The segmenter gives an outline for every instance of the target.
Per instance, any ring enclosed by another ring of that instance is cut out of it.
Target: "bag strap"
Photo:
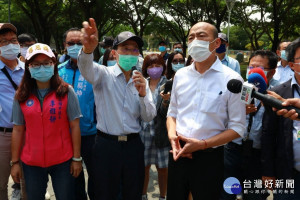
[[[18,88],[17,84],[13,81],[6,68],[4,66],[1,70],[6,76],[11,83],[15,90],[19,89]]]

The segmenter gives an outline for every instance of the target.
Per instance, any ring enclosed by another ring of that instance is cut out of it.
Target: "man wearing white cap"
[[[20,47],[18,41],[17,35],[17,31],[16,27],[12,24],[8,23],[0,23],[0,90],[0,162],[0,200],[8,200],[8,192],[7,188],[8,180],[10,174],[11,146],[11,139],[12,129],[13,125],[11,121],[12,107],[15,92],[21,80],[24,73],[24,63],[20,61],[17,57],[20,52]],[[20,199],[20,186],[16,184],[17,189],[13,190],[12,199]]]

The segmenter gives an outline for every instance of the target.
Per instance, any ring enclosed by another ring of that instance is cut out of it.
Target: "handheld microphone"
[[[133,66],[132,69],[131,76],[135,75],[137,71],[138,72],[137,68],[135,67],[137,66]],[[139,81],[135,83],[141,83]],[[133,80],[133,77],[132,78]]]
[[[262,76],[262,77],[265,81],[266,84],[268,84],[268,81],[264,72],[262,69],[257,67],[258,68],[254,68],[249,71],[248,75],[251,75],[252,73],[256,73]],[[249,80],[249,77],[248,78]]]
[[[164,89],[163,94],[166,94],[172,90],[172,86],[173,82],[172,80],[168,80],[165,84],[165,88]]]
[[[265,94],[266,94],[267,86],[267,85],[264,78],[261,75],[257,73],[251,73],[248,77],[248,82],[252,84],[257,88],[258,88],[258,92]]]
[[[300,109],[293,106],[282,106],[282,101],[279,100],[271,96],[255,91],[254,86],[252,86],[253,87],[252,90],[250,85],[252,84],[246,83],[243,84],[240,80],[235,79],[231,79],[228,83],[227,86],[228,90],[233,93],[240,93],[242,90],[242,94],[245,90],[249,90],[250,91],[246,91],[247,95],[250,96],[250,100],[251,98],[255,98],[262,101],[265,105],[268,105],[277,109],[285,109],[290,110],[294,109],[298,114],[298,118],[300,119]],[[244,101],[241,99],[244,103],[246,100]]]

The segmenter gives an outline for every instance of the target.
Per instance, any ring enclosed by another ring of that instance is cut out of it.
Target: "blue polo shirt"
[[[0,60],[0,127],[11,128],[13,127],[13,123],[11,121],[12,109],[14,97],[16,92],[8,78],[6,76],[1,70],[5,67],[14,82],[18,85],[19,85],[21,81],[24,74],[24,63],[22,62],[18,59],[18,65],[14,68],[16,69],[12,70],[8,67]]]

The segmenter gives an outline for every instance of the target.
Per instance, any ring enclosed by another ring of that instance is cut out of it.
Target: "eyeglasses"
[[[66,43],[70,46],[76,45],[74,44],[81,45],[83,44],[81,42],[68,42]]]
[[[1,40],[0,43],[2,46],[5,46],[11,43],[13,44],[17,44],[18,42],[18,40],[16,39],[12,39],[10,40]]]
[[[48,68],[54,65],[53,61],[46,61],[42,63],[33,62],[35,63],[30,63],[29,66],[33,68],[38,69],[42,66],[46,67],[47,68]]]
[[[185,60],[183,59],[176,59],[172,60],[173,65],[174,64],[179,64],[177,63],[184,64],[185,62]]]
[[[264,69],[269,70],[272,68],[265,68],[262,66],[255,67],[253,66],[249,66],[247,67],[251,70],[255,68],[259,68],[263,70],[266,70]]]
[[[138,54],[139,53],[139,49],[135,48],[134,49],[124,48],[119,48],[120,51],[125,54],[131,54],[129,53]]]

